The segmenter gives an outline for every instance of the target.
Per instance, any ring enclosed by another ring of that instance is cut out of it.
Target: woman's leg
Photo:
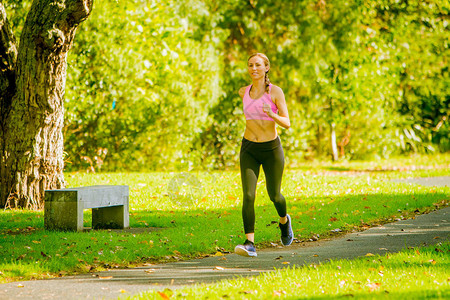
[[[240,162],[241,176],[243,192],[243,199],[242,214],[244,226],[244,231],[248,240],[254,242],[254,234],[255,214],[254,207],[256,188],[258,178],[259,174],[260,164],[249,152],[243,149],[240,155]]]
[[[281,186],[282,178],[284,167],[284,154],[283,149],[280,144],[280,146],[268,153],[267,154],[262,165],[266,178],[266,186],[268,194],[271,200],[274,204],[278,214],[280,217],[280,223],[284,224],[287,220],[286,215],[287,215],[286,202],[284,197],[281,193]]]

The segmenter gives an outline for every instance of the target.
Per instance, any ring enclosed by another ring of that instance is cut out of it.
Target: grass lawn
[[[363,257],[358,259],[333,261],[323,264],[280,270],[249,278],[242,278],[221,281],[214,284],[203,284],[176,290],[150,291],[131,298],[136,299],[172,299],[304,299],[426,299],[450,299],[450,242],[423,248],[406,249],[400,253]]]
[[[0,210],[0,283],[37,278],[46,278],[106,269],[128,267],[150,263],[179,260],[230,251],[244,240],[241,212],[241,185],[238,171],[219,172],[192,172],[188,175],[177,173],[101,173],[97,174],[77,173],[65,174],[69,187],[99,184],[124,184],[130,186],[130,226],[141,230],[127,233],[104,230],[78,232],[56,232],[44,230],[43,211],[13,210]],[[450,176],[450,154],[430,157],[419,156],[379,162],[357,162],[321,165],[317,163],[301,165],[285,170],[282,191],[288,202],[288,210],[293,220],[295,237],[299,240],[307,240],[314,236],[326,237],[336,234],[331,231],[338,228],[345,232],[362,229],[431,210],[441,206],[447,206],[450,201],[450,187],[428,187],[392,182],[393,178]],[[266,194],[263,174],[257,188],[256,227],[256,244],[260,248],[279,240],[276,211]],[[173,184],[184,179],[189,185],[181,185],[178,190]],[[85,225],[89,226],[90,211],[85,212]]]

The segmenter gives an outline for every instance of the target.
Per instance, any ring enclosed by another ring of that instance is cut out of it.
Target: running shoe
[[[281,232],[281,243],[285,246],[287,246],[291,244],[294,236],[291,224],[291,219],[289,215],[287,215],[287,222],[284,224],[279,223],[279,225]]]
[[[235,248],[235,253],[242,256],[251,257],[256,257],[257,255],[255,248],[254,243],[248,240],[246,240],[243,245],[237,245]]]

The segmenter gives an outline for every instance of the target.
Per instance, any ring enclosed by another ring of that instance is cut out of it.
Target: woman
[[[257,182],[261,164],[266,177],[266,186],[269,196],[275,207],[280,218],[279,225],[281,232],[281,241],[283,245],[291,245],[293,238],[290,216],[286,212],[286,200],[280,192],[282,176],[284,165],[284,155],[280,140],[277,134],[276,125],[277,124],[287,129],[291,127],[285,99],[282,89],[270,83],[268,75],[270,68],[270,62],[266,55],[258,52],[249,57],[247,66],[249,74],[252,80],[252,84],[239,90],[239,94],[243,99],[244,112],[246,119],[246,126],[240,152],[240,166],[243,191],[243,203],[242,212],[246,241],[241,245],[235,246],[235,253],[240,255],[253,257],[257,256],[254,244],[254,230],[255,218],[254,205]]]

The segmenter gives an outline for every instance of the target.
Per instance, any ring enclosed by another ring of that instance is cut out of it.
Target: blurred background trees
[[[68,73],[65,100],[65,138],[66,170],[168,170],[201,168],[214,169],[237,167],[239,146],[245,124],[241,100],[237,92],[240,87],[250,84],[246,69],[246,59],[254,51],[266,53],[271,60],[270,80],[285,91],[292,127],[288,131],[280,130],[288,164],[315,159],[373,159],[414,152],[445,152],[450,150],[449,41],[449,2],[441,0],[420,1],[416,0],[320,1],[231,0],[217,1],[195,0],[132,0],[126,1],[104,0],[96,3],[89,19],[78,28],[77,35],[68,59]],[[9,0],[5,3],[14,32],[18,37],[31,1],[25,0]]]

